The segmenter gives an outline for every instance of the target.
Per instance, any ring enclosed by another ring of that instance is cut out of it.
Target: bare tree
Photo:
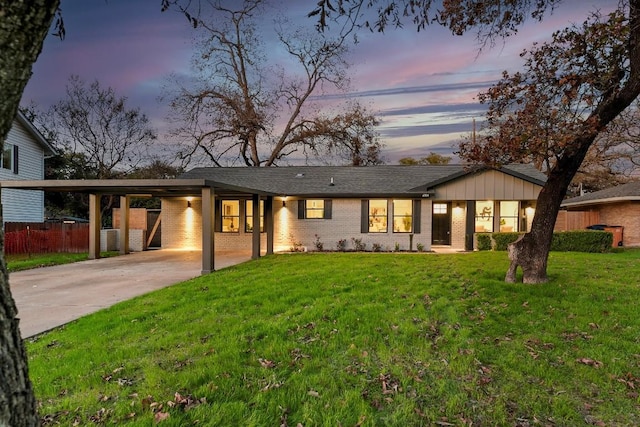
[[[573,195],[579,195],[580,191],[591,192],[600,190],[625,183],[637,178],[640,168],[640,109],[637,99],[630,108],[624,111],[606,127],[605,131],[599,135],[589,150],[570,186],[570,190]]]
[[[119,177],[136,168],[148,158],[147,150],[156,139],[155,131],[150,127],[148,117],[137,108],[127,108],[126,97],[119,97],[111,87],[103,89],[97,80],[88,85],[77,76],[71,76],[66,87],[66,98],[55,104],[52,108],[53,125],[48,126],[56,131],[58,145],[64,147],[68,151],[84,153],[89,164],[95,172],[98,179],[106,179]]]
[[[193,64],[199,78],[190,84],[183,84],[171,103],[174,122],[179,124],[174,135],[192,141],[181,150],[180,157],[186,162],[198,155],[204,155],[208,161],[217,166],[239,164],[250,166],[273,166],[295,154],[308,158],[331,153],[348,158],[351,164],[366,164],[380,162],[380,143],[374,129],[378,120],[356,101],[341,107],[332,106],[332,112],[341,108],[341,112],[330,115],[320,112],[319,104],[330,102],[320,99],[327,89],[342,91],[348,87],[347,64],[344,59],[349,31],[345,31],[334,38],[301,29],[290,31],[293,25],[282,18],[275,25],[275,30],[283,55],[298,68],[297,72],[268,62],[262,43],[264,36],[256,20],[264,11],[264,0],[245,0],[237,10],[226,6],[224,2],[213,2],[214,19],[203,19],[201,14],[196,22],[203,36]]]

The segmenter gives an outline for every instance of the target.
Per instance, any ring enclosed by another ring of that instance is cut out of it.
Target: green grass
[[[45,426],[109,424],[147,426],[164,418],[164,426],[418,426],[449,425],[464,426],[589,425],[625,426],[640,425],[640,318],[636,304],[640,299],[640,251],[609,254],[551,253],[549,266],[550,283],[534,286],[502,282],[508,264],[504,253],[489,252],[449,255],[425,254],[302,254],[269,256],[143,296],[79,320],[27,343],[30,369]]]
[[[25,254],[15,255],[5,255],[5,259],[7,263],[8,272],[14,272],[36,268],[45,267],[76,262],[83,261],[88,259],[88,253],[46,253],[44,254],[33,254],[29,255]],[[102,252],[100,257],[108,257],[118,255],[118,252]]]

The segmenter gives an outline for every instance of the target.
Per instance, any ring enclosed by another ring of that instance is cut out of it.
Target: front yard
[[[640,425],[640,318],[636,302],[640,300],[640,251],[628,251],[612,254],[552,253],[549,264],[550,284],[533,286],[504,284],[502,280],[508,264],[504,251],[449,255],[348,253],[275,255],[234,267],[125,302],[43,335],[27,343],[31,372],[44,425],[80,425],[105,424],[186,426],[190,425],[319,426],[427,426]]]

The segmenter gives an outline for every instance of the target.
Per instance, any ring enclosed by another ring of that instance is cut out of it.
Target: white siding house
[[[0,181],[25,180],[39,180],[44,179],[44,158],[54,155],[55,151],[42,135],[24,115],[19,112],[4,142],[4,149],[0,158]],[[44,193],[40,191],[11,189],[1,189],[2,217],[2,222],[44,222]]]

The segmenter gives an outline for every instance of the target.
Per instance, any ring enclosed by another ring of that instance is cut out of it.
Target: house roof
[[[268,168],[195,168],[180,176],[184,179],[206,179],[212,182],[227,185],[233,184],[252,189],[258,189],[269,194],[308,197],[350,197],[373,196],[381,197],[394,196],[421,196],[430,193],[436,186],[488,169],[484,167],[466,168],[462,165],[427,165],[423,166],[385,165],[370,167],[334,166],[296,166]],[[502,167],[501,171],[542,186],[546,177],[530,165],[511,165]]]
[[[55,156],[57,152],[54,147],[50,144],[40,132],[26,116],[19,110],[16,116],[16,120],[27,129],[27,130],[41,147],[43,149],[45,157]]]
[[[640,181],[635,181],[629,183],[590,193],[577,197],[565,200],[561,205],[562,207],[568,208],[610,203],[629,201],[640,201]]]
[[[436,186],[488,170],[485,166],[466,168],[461,165],[441,165],[411,166],[395,165],[391,166],[357,167],[339,166],[303,166],[259,168],[240,167],[230,168],[195,168],[175,179],[64,180],[46,180],[28,181],[24,180],[4,181],[0,183],[4,188],[120,195],[146,195],[162,197],[189,196],[199,196],[203,188],[213,188],[216,194],[225,197],[236,197],[251,194],[282,196],[342,198],[353,197],[428,197],[432,195]],[[510,165],[499,169],[505,173],[542,186],[546,177],[530,165]]]

